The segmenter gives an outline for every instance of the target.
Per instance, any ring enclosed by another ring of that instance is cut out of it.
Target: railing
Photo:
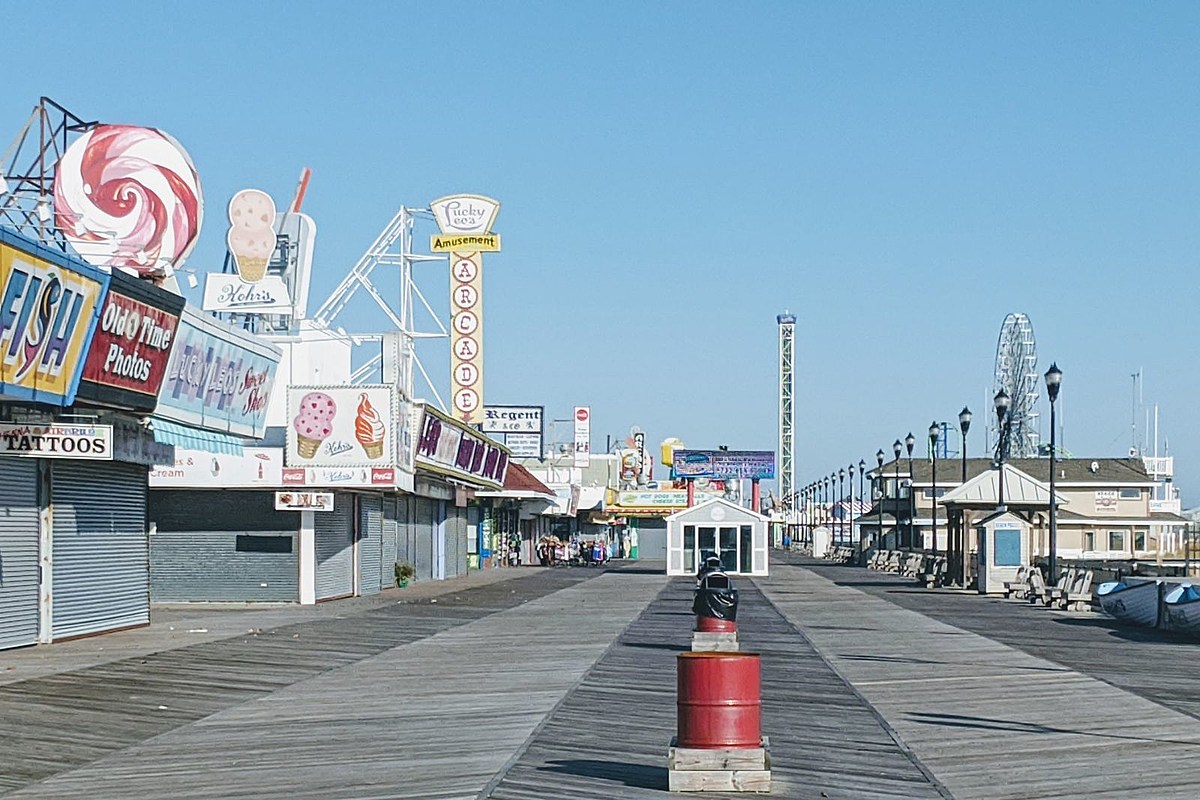
[[[1164,512],[1179,514],[1181,511],[1181,502],[1179,499],[1159,500],[1150,499],[1149,504],[1149,509],[1151,513]]]
[[[1151,478],[1168,478],[1173,477],[1173,457],[1150,457],[1146,456],[1142,459],[1147,472]]]

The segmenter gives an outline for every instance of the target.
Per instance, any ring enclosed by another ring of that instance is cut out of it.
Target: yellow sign
[[[31,254],[0,239],[0,396],[63,405],[70,404],[74,399],[85,354],[95,325],[97,309],[106,283],[106,276],[98,278],[82,267],[68,267]]]
[[[434,252],[459,252],[463,253],[476,252],[499,252],[501,248],[501,238],[499,234],[485,233],[481,234],[443,235],[432,235],[430,249]]]

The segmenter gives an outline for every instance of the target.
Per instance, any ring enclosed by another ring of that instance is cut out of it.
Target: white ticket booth
[[[983,594],[1003,593],[1005,581],[1015,581],[1019,568],[1029,563],[1030,547],[1030,524],[1021,516],[1011,511],[999,511],[977,522],[975,527],[978,544],[978,591]]]
[[[667,575],[695,575],[704,558],[711,554],[718,555],[726,573],[762,576],[768,575],[768,518],[721,498],[712,498],[702,503],[667,516]]]

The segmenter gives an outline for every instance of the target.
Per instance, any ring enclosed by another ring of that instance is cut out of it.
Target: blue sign
[[[674,451],[671,475],[672,479],[707,478],[715,480],[752,479],[773,479],[775,475],[775,453],[771,451],[748,451],[694,450],[679,449]]]
[[[74,401],[83,367],[110,278],[107,274],[11,231],[0,229],[0,398],[31,401],[65,407]]]
[[[275,347],[197,313],[188,306],[181,317],[166,374],[154,415],[202,429],[261,439],[265,426],[265,417],[280,355]]]

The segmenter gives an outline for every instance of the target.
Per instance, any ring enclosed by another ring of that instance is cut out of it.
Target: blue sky
[[[1144,367],[1146,401],[1160,404],[1160,432],[1170,443],[1187,506],[1200,490],[1200,429],[1190,415],[1200,389],[1195,322],[1200,235],[1200,8],[1196,3],[404,3],[130,4],[64,4],[52,26],[29,4],[4,9],[7,31],[52,30],[53,45],[8,59],[0,99],[0,140],[14,136],[40,94],[48,95],[83,117],[161,127],[187,147],[203,179],[209,217],[189,266],[220,269],[224,203],[240,187],[261,187],[285,204],[303,165],[314,169],[305,209],[319,224],[313,306],[323,299],[398,208],[464,190],[498,197],[505,252],[486,258],[487,400],[546,405],[550,417],[568,417],[572,404],[591,404],[598,441],[638,424],[654,442],[674,434],[691,446],[774,449],[777,423],[775,315],[786,307],[798,315],[798,462],[801,482],[851,463],[970,404],[982,428],[997,333],[1006,313],[1021,310],[1033,319],[1043,370],[1055,359],[1063,370],[1064,443],[1076,456],[1123,456],[1130,444],[1130,373]],[[364,305],[350,329],[381,328]],[[983,434],[971,436],[970,455],[982,455]]]

